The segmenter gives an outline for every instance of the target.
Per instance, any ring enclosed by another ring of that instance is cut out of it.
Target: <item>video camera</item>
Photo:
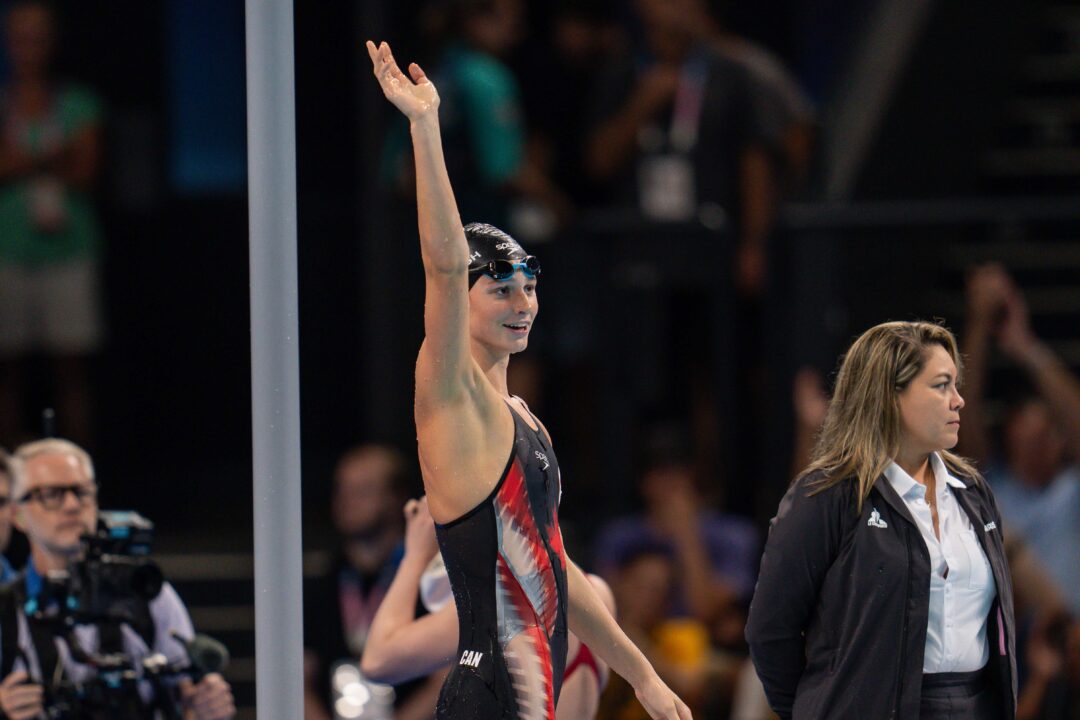
[[[82,558],[70,565],[67,604],[77,622],[119,621],[134,624],[141,621],[138,610],[160,593],[164,580],[163,572],[149,556],[154,534],[154,524],[134,511],[104,511],[99,514],[98,526],[95,532],[84,536]]]
[[[163,572],[149,556],[154,534],[154,523],[134,511],[100,511],[96,530],[83,536],[80,557],[70,563],[66,572],[48,574],[41,596],[26,605],[27,613],[37,622],[51,628],[53,634],[65,639],[74,660],[96,668],[95,676],[84,683],[60,682],[46,688],[46,717],[59,719],[138,718],[181,718],[181,713],[168,679],[186,675],[197,681],[205,674],[222,670],[229,660],[225,647],[209,637],[198,635],[190,640],[172,635],[186,650],[188,663],[177,665],[156,652],[138,662],[124,653],[119,626],[130,625],[153,649],[155,628],[148,604],[160,594],[164,581]],[[91,652],[83,647],[74,631],[77,625],[96,625],[99,629],[99,650]],[[150,685],[153,697],[148,703],[139,691],[140,682]],[[107,634],[115,640],[112,647],[105,640]]]

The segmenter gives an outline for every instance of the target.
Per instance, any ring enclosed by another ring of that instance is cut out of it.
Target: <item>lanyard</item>
[[[707,77],[707,69],[705,59],[695,53],[683,65],[676,94],[669,136],[670,147],[676,152],[688,154],[697,144],[701,119],[705,84]]]

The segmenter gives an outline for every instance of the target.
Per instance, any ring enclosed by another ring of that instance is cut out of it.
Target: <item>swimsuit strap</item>
[[[580,667],[584,666],[590,669],[596,678],[598,686],[603,690],[604,685],[598,665],[594,655],[585,643],[579,643],[579,650],[571,662],[567,664],[563,677],[568,678]]]

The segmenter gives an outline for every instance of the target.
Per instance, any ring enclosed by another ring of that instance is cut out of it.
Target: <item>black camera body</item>
[[[22,605],[30,623],[65,641],[73,660],[96,669],[94,675],[79,683],[43,669],[45,716],[50,720],[103,720],[128,719],[181,720],[183,715],[174,680],[183,676],[197,683],[206,673],[221,672],[228,662],[228,649],[209,636],[182,637],[175,631],[170,634],[184,649],[187,661],[155,652],[157,631],[150,610],[150,602],[160,594],[164,581],[161,570],[149,557],[155,525],[134,511],[101,511],[95,530],[82,536],[80,557],[70,562],[66,571],[48,574],[40,592]],[[130,655],[123,641],[121,625],[127,625],[142,637],[151,653],[139,659]],[[75,630],[80,624],[98,627],[97,648],[84,648]],[[40,633],[33,631],[33,642],[38,645]],[[52,637],[40,640],[46,645],[54,643]]]
[[[120,625],[129,624],[152,648],[155,630],[148,603],[160,594],[164,581],[162,571],[149,556],[154,534],[154,523],[134,511],[100,511],[96,529],[82,537],[82,551],[78,559],[71,562],[66,572],[49,575],[36,605],[37,619],[51,625],[55,634],[65,639],[74,659],[97,668],[96,676],[87,682],[75,684],[64,682],[45,688],[47,717],[68,720],[97,720],[101,718],[151,718],[155,709],[168,709],[164,717],[180,717],[161,696],[150,706],[143,702],[138,691],[139,678],[151,681],[156,693],[165,691],[157,676],[172,671],[164,666],[163,656],[152,656],[137,669],[134,660],[127,656],[120,645]],[[74,633],[75,625],[97,625],[102,635],[102,645],[95,653],[83,648]],[[105,634],[115,639],[115,647],[106,647]]]
[[[154,534],[154,523],[134,511],[101,511],[95,532],[83,536],[83,552],[81,558],[69,566],[65,606],[77,623],[125,622],[135,626],[145,621],[147,603],[160,593],[164,580],[161,570],[149,556]]]

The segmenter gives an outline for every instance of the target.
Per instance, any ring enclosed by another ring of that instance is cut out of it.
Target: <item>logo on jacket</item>
[[[997,529],[996,521],[991,521],[984,525],[984,531],[987,532]]]
[[[888,526],[887,522],[881,519],[879,511],[875,508],[873,508],[869,519],[867,525],[871,527],[880,528],[887,528]]]
[[[543,467],[540,469],[546,471],[550,466],[550,464],[546,454],[539,451],[534,451],[535,456],[539,461],[543,463]]]

